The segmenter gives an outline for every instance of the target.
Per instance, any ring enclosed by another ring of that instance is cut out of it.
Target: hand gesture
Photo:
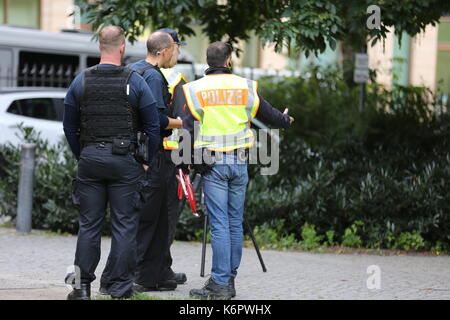
[[[293,123],[295,119],[293,117],[289,116],[290,125],[291,124]],[[284,114],[288,115],[288,108],[286,108],[283,113]]]

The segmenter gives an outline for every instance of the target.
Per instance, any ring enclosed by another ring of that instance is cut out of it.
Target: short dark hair
[[[232,49],[230,44],[221,41],[217,41],[210,44],[207,49],[207,64],[211,67],[220,67],[224,66],[226,60],[230,57],[232,53]]]
[[[170,48],[173,41],[170,35],[166,32],[160,31],[156,31],[150,35],[147,41],[147,49],[149,54],[155,56],[162,50],[165,48]]]

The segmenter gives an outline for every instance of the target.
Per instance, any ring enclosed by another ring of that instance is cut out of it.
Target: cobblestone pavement
[[[236,283],[237,294],[236,299],[270,299],[400,299],[450,299],[450,256],[386,256],[355,254],[327,254],[299,252],[261,251],[268,271],[263,273],[254,248],[246,248],[243,253],[243,257]],[[36,231],[28,235],[16,234],[14,229],[0,228],[0,299],[65,299],[70,290],[65,285],[63,281],[68,267],[73,263],[76,241],[76,236],[62,236]],[[201,287],[207,279],[199,277],[201,248],[201,243],[176,242],[173,246],[174,270],[187,273],[188,282],[172,292],[151,292],[152,296],[164,297],[188,298],[189,289]],[[102,238],[102,257],[96,272],[97,278],[93,284],[93,294],[97,294],[100,274],[105,264],[110,245],[110,238]],[[367,272],[370,265],[378,265],[380,272],[380,289],[368,289],[367,280],[374,275]],[[206,271],[210,271],[211,261],[211,249],[209,245],[207,251]]]

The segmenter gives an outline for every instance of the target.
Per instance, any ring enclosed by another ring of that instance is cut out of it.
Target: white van
[[[80,71],[99,63],[99,55],[98,42],[92,40],[93,33],[68,32],[52,33],[34,29],[15,27],[0,25],[0,87],[59,87],[66,88]],[[147,51],[146,44],[142,42],[137,42],[132,45],[128,42],[125,52],[124,65],[145,58]],[[192,57],[186,52],[182,50],[179,59],[179,63],[175,68],[184,74],[189,81],[196,79]]]

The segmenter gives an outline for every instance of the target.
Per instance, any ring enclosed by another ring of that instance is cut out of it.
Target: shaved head
[[[99,36],[100,51],[106,53],[110,54],[116,52],[119,47],[125,43],[125,38],[124,31],[121,27],[115,26],[110,25],[105,27],[100,31]]]
[[[148,53],[153,56],[155,56],[159,54],[164,48],[170,49],[174,42],[172,38],[168,33],[161,31],[156,31],[150,35],[147,41],[147,45]]]

